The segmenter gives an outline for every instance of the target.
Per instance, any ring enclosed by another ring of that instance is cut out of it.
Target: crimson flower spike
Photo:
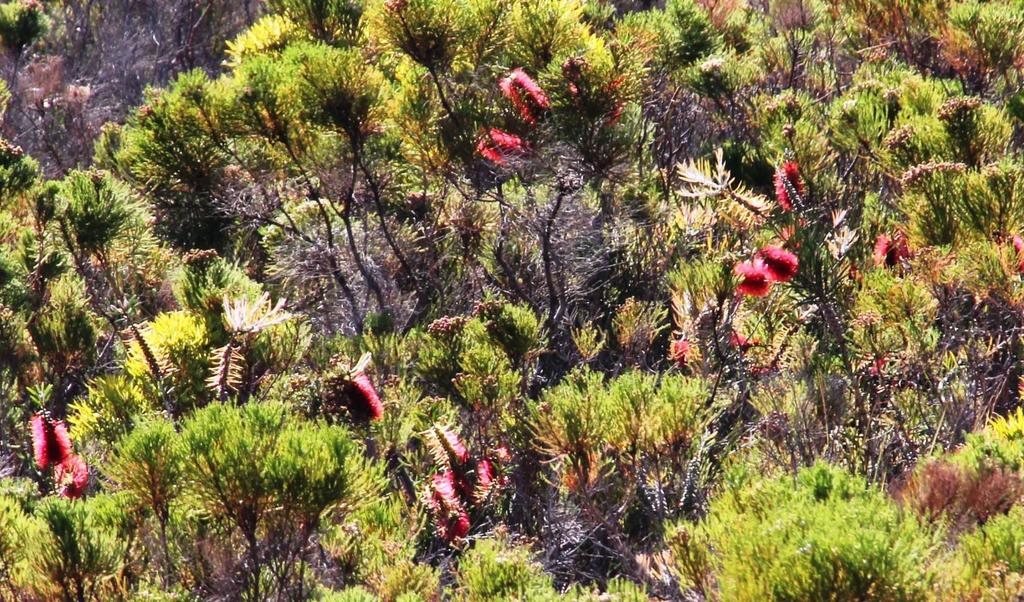
[[[380,419],[383,415],[383,405],[373,384],[365,372],[371,358],[370,353],[365,353],[354,368],[349,371],[349,379],[344,388],[345,395],[348,401],[348,409],[353,419],[362,422],[367,422]]]
[[[784,161],[782,166],[777,170],[774,176],[775,191],[776,201],[784,210],[789,211],[793,209],[794,204],[802,201],[802,197],[804,193],[804,187],[799,175],[799,167],[796,161]]]
[[[510,100],[524,121],[531,125],[535,124],[542,113],[550,108],[549,99],[541,87],[520,68],[516,68],[499,82],[499,86],[504,95]]]
[[[54,420],[45,411],[34,414],[30,421],[34,456],[36,465],[41,471],[52,465],[58,465],[64,462],[72,453],[72,444],[66,427],[62,421]]]
[[[445,449],[445,451],[449,457],[453,466],[460,466],[466,463],[469,458],[468,450],[460,439],[457,433],[445,427],[436,427],[436,430],[440,436],[439,441]]]
[[[765,263],[760,258],[756,258],[752,261],[742,262],[735,267],[736,274],[740,277],[740,282],[737,288],[738,292],[744,295],[759,297],[766,296],[770,290],[773,279]]]
[[[758,252],[757,257],[762,260],[768,272],[772,279],[778,282],[787,282],[793,278],[797,273],[799,264],[797,256],[793,253],[779,247],[769,246]]]
[[[89,468],[79,455],[69,455],[56,469],[54,475],[55,481],[60,488],[59,495],[66,498],[75,499],[79,498],[84,494],[89,478]]]
[[[681,338],[671,341],[669,348],[669,357],[677,366],[682,367],[686,366],[693,354],[693,346],[690,341]]]
[[[529,152],[529,145],[518,136],[492,127],[485,137],[478,142],[476,149],[481,156],[495,164],[502,167],[507,166],[510,159],[522,157]]]
[[[885,234],[879,235],[876,241],[874,252],[874,262],[877,267],[893,268],[899,266],[903,260],[911,257],[912,255],[906,236],[903,232],[897,231],[891,238]]]
[[[469,516],[459,496],[456,476],[451,470],[434,475],[432,481],[431,494],[428,502],[435,514],[439,536],[449,542],[467,536],[470,529],[470,521]]]

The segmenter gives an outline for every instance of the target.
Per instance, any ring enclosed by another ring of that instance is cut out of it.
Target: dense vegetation
[[[1024,310],[1024,3],[1017,0],[668,0],[664,3],[597,0],[271,0],[260,2],[18,0],[0,3],[5,141],[0,142],[0,600],[549,600],[1015,600],[1024,596],[1024,413],[1021,395]]]

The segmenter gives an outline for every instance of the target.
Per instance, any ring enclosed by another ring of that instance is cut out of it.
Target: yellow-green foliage
[[[966,444],[958,456],[963,462],[977,466],[990,462],[996,465],[1016,471],[1024,467],[1024,410],[1020,408],[1008,416],[996,418],[981,431],[967,436]]]
[[[676,568],[686,579],[704,579],[705,575],[693,574],[692,568],[709,567],[718,593],[726,600],[770,599],[781,600],[829,599],[886,600],[927,600],[935,578],[928,564],[936,548],[935,533],[929,533],[911,516],[907,516],[878,489],[842,471],[821,464],[801,470],[797,475],[771,478],[754,477],[737,490],[724,492],[712,505],[708,517],[694,528],[683,524],[674,536]],[[691,546],[709,546],[704,552]]]
[[[77,439],[89,440],[94,438],[110,444],[131,431],[135,422],[140,416],[156,411],[158,407],[155,401],[138,381],[125,375],[104,375],[90,381],[85,394],[74,401],[69,408],[69,420],[72,435]]]
[[[512,599],[531,601],[549,600],[556,595],[550,580],[531,559],[528,550],[502,541],[484,540],[476,544],[460,561],[457,598],[469,602],[493,602]]]
[[[612,466],[623,457],[648,458],[655,463],[668,459],[669,454],[692,453],[710,416],[703,404],[708,396],[707,384],[701,379],[668,374],[660,378],[631,371],[605,384],[602,374],[586,370],[571,374],[567,382],[547,392],[535,410],[533,419],[538,447],[557,461],[556,467],[566,485],[572,490],[583,491],[596,484],[601,476],[612,471]]]
[[[74,592],[81,600],[98,601],[125,594],[116,578],[123,566],[128,542],[119,524],[126,515],[120,498],[109,496],[98,496],[83,502],[56,498],[43,501],[35,510],[32,520],[23,522],[25,547],[17,553],[18,567],[15,582],[44,599],[60,599]]]
[[[1024,533],[1022,507],[1016,506],[1008,514],[996,517],[960,539],[954,563],[951,567],[955,572],[949,576],[953,584],[953,594],[964,598],[997,599],[1012,599],[1024,594]]]
[[[184,407],[197,406],[208,397],[206,382],[210,370],[209,347],[206,332],[201,322],[190,313],[180,311],[161,314],[142,330],[142,338],[155,357],[157,365],[152,366],[136,339],[130,343],[124,367],[127,374],[140,382],[146,383],[150,394],[159,393],[160,387],[168,387],[173,398]]]

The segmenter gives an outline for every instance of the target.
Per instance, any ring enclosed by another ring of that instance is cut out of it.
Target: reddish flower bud
[[[507,446],[503,445],[496,447],[494,451],[494,456],[499,462],[506,463],[511,461],[511,454]]]
[[[365,373],[359,372],[348,381],[344,387],[347,408],[353,419],[358,422],[367,422],[380,419],[383,414],[383,405],[373,384]]]
[[[489,489],[493,482],[495,474],[494,465],[487,459],[482,459],[477,463],[476,470],[476,474],[477,486],[482,489],[485,490]]]
[[[84,494],[89,478],[88,467],[79,455],[70,455],[58,464],[53,477],[59,488],[59,496],[74,499],[79,498]]]
[[[773,280],[780,282],[787,282],[793,278],[796,274],[798,269],[798,259],[796,255],[784,249],[778,247],[768,246],[758,252],[757,257],[762,260],[769,274]]]
[[[873,376],[877,376],[881,375],[884,369],[888,363],[888,359],[883,356],[874,359],[869,368],[869,373]]]
[[[499,82],[499,86],[505,96],[511,101],[523,120],[532,125],[536,123],[541,114],[550,108],[550,103],[544,91],[521,69],[517,68]]]
[[[457,486],[455,473],[451,471],[444,471],[446,472],[434,475],[432,482],[433,494],[433,499],[443,507],[449,509],[460,507],[461,503],[457,491]]]
[[[738,292],[745,295],[762,297],[768,294],[773,280],[769,271],[762,260],[756,258],[752,261],[739,263],[735,268],[735,272],[741,279],[740,283],[737,288]]]
[[[35,462],[39,470],[45,470],[48,466],[60,464],[72,454],[72,444],[68,433],[63,421],[56,421],[41,413],[36,413],[31,419],[32,440]]]
[[[500,166],[507,166],[509,159],[522,157],[529,152],[529,147],[520,137],[491,127],[487,136],[478,142],[476,149],[479,154],[486,159]]]
[[[467,536],[470,526],[469,517],[459,497],[456,475],[451,471],[447,471],[434,476],[432,482],[432,492],[428,502],[434,512],[439,536],[449,542]]]
[[[437,428],[442,436],[441,442],[451,459],[454,460],[453,464],[461,465],[466,463],[470,457],[467,449],[461,441],[456,433],[446,428]]]
[[[874,262],[877,267],[885,267],[890,268],[897,267],[904,260],[912,256],[908,243],[904,234],[898,231],[892,238],[885,235],[880,235],[876,241],[874,252]]]
[[[685,339],[676,339],[671,342],[669,348],[669,358],[680,367],[685,367],[692,357],[694,349],[691,343]]]
[[[804,193],[804,188],[799,176],[799,167],[797,163],[793,161],[786,161],[776,172],[774,177],[776,201],[785,210],[792,210],[794,198],[793,193],[801,197]]]
[[[448,518],[442,529],[442,537],[450,542],[464,538],[469,534],[470,528],[470,519],[468,514],[464,509],[453,516]]]

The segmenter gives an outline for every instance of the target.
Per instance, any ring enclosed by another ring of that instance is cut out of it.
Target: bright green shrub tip
[[[132,377],[152,384],[157,374],[167,381],[160,384],[172,389],[179,404],[199,405],[210,396],[206,383],[210,373],[211,365],[209,357],[210,346],[204,325],[194,314],[182,311],[161,313],[141,334],[159,365],[152,366],[138,340],[131,343],[124,370]],[[178,410],[189,409],[185,407]]]
[[[1017,594],[1024,593],[1024,560],[1024,509],[1017,505],[1008,514],[996,517],[974,532],[963,536],[959,542],[958,559],[961,564],[955,568],[965,590],[962,595],[971,599],[995,599],[981,594],[985,592],[994,594],[1010,581],[1007,576],[1014,575],[1019,588]]]
[[[968,434],[963,449],[954,457],[967,466],[979,467],[983,464],[994,464],[1010,470],[1020,470],[1024,465],[1024,409],[1018,408],[1014,413],[995,419],[981,432]]]
[[[459,594],[456,599],[468,602],[495,602],[508,600],[533,601],[551,600],[557,596],[550,579],[539,566],[532,562],[527,550],[494,540],[479,541],[460,561],[458,582]]]
[[[118,598],[120,586],[116,578],[123,565],[128,542],[123,532],[124,521],[128,520],[122,497],[101,495],[83,501],[60,498],[48,498],[35,509],[34,517],[25,524],[25,549],[21,551],[23,559],[14,581],[45,600],[72,599],[72,592],[81,592],[79,599],[101,600]]]
[[[30,3],[17,0],[0,4],[0,39],[5,47],[12,51],[19,53],[34,42],[46,31],[48,23],[41,4]]]
[[[362,587],[356,586],[337,592],[333,592],[326,594],[319,598],[322,602],[375,602],[379,599],[366,589]]]
[[[137,417],[144,414],[154,412],[157,408],[152,400],[145,392],[138,382],[122,374],[98,376],[89,383],[86,394],[78,398],[70,404],[68,418],[73,436],[77,439],[98,439],[110,445],[126,434],[130,432]]]
[[[665,8],[670,26],[670,40],[665,50],[670,67],[680,68],[689,66],[712,53],[720,44],[707,12],[693,0],[670,0]]]
[[[77,252],[88,255],[106,250],[128,224],[134,210],[130,190],[124,185],[113,179],[108,173],[75,171],[67,176],[61,186],[61,196],[65,203],[63,217],[69,234],[73,239]]]
[[[880,489],[866,484],[864,480],[828,465],[819,464],[801,470],[795,478],[787,476],[756,481],[738,491],[724,494],[713,503],[706,521],[697,528],[698,535],[707,537],[715,556],[710,561],[723,600],[925,600],[935,577],[928,564],[937,542],[936,534],[926,532],[914,518],[901,512]],[[686,550],[676,550],[677,562]]]
[[[314,527],[328,508],[345,502],[350,509],[375,500],[381,485],[381,471],[365,459],[359,446],[344,428],[305,424],[289,417],[286,405],[273,403],[259,403],[238,407],[216,403],[200,410],[183,425],[181,443],[186,456],[192,460],[186,473],[187,480],[193,485],[191,493],[211,514],[229,516],[238,523],[242,531],[270,525],[266,524],[251,525],[252,514],[265,521],[281,519],[279,525]]]

